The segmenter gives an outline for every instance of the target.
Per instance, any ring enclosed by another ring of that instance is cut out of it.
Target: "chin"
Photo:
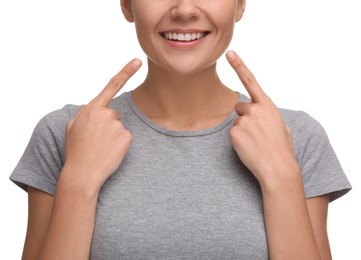
[[[214,59],[201,62],[195,62],[195,58],[193,57],[190,59],[185,60],[179,59],[173,59],[166,61],[168,62],[161,63],[157,63],[157,66],[170,73],[177,75],[186,76],[190,76],[198,73],[203,72],[209,69],[216,64],[217,59]]]
[[[208,65],[210,66],[204,67],[191,67],[193,66],[181,67],[172,68],[170,71],[170,72],[174,72],[172,73],[177,74],[183,76],[190,76],[198,73],[203,72],[210,68],[213,64]]]

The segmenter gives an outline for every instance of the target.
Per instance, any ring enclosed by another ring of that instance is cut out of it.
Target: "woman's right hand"
[[[109,176],[113,174],[120,165],[123,159],[129,150],[132,140],[132,136],[130,132],[125,129],[121,121],[120,114],[116,111],[107,107],[114,97],[125,84],[130,77],[134,75],[141,65],[140,59],[135,59],[129,63],[117,74],[113,77],[99,95],[81,109],[73,119],[68,123],[66,131],[65,150],[65,162],[62,174],[68,175],[61,177],[67,179],[72,186],[78,188],[87,187],[91,187],[99,190]]]

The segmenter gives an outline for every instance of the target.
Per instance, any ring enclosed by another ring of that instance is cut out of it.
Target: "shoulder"
[[[307,113],[303,111],[298,111],[287,109],[281,108],[280,111],[283,118],[288,127],[290,128],[294,144],[295,153],[299,160],[304,159],[305,155],[309,154],[309,152],[319,150],[320,152],[327,147],[331,149],[326,131],[325,130],[318,120],[311,116]]]
[[[79,110],[81,106],[67,105],[62,108],[51,112],[42,117],[35,128],[28,144],[21,158],[10,177],[12,181],[25,190],[30,186],[38,189],[53,195],[55,194],[57,180],[60,172],[63,166],[64,158],[63,150],[65,141],[66,126],[69,121]]]
[[[63,107],[63,108],[52,111],[47,114],[41,118],[37,125],[35,129],[35,132],[44,132],[44,131],[48,132],[50,131],[54,133],[61,131],[63,131],[68,123],[76,114],[81,108],[83,106],[77,105],[68,104]]]
[[[293,136],[295,140],[304,139],[316,135],[322,136],[326,136],[326,133],[320,122],[304,111],[300,111],[283,108],[278,108],[284,121],[291,131]],[[239,98],[239,102],[249,102],[251,101],[249,97],[241,93]]]
[[[313,117],[307,113],[303,111],[298,111],[287,109],[281,108],[279,109],[284,120],[287,125],[291,130],[292,134],[296,134],[297,136],[301,135],[305,137],[306,136],[311,134],[312,135],[324,135],[326,134],[324,129],[318,120],[317,120]]]
[[[35,154],[40,154],[44,153],[49,154],[56,153],[58,158],[61,154],[57,154],[63,149],[65,141],[66,129],[68,123],[80,109],[82,106],[72,105],[69,104],[60,109],[55,110],[47,114],[40,119],[33,131],[32,135],[25,153]]]
[[[346,193],[351,189],[351,186],[334,151],[327,134],[322,125],[314,118],[305,112],[299,111],[295,111],[284,109],[280,109],[282,115],[286,123],[291,130],[294,146],[295,155],[301,169],[304,185],[306,198],[314,197],[326,194],[330,194],[330,202],[340,197]]]
[[[63,107],[59,109],[50,112],[41,118],[37,125],[36,130],[52,129],[55,131],[65,128],[68,123],[80,110],[84,105],[67,104]],[[118,111],[124,111],[128,105],[127,98],[128,92],[113,99],[109,105],[109,107]]]

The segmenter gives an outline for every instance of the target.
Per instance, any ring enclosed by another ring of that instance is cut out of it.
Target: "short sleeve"
[[[76,110],[75,106],[68,105],[61,109],[50,113],[41,119],[33,131],[31,138],[21,158],[10,177],[13,182],[26,191],[28,186],[36,188],[52,195],[55,194],[58,177],[63,166],[64,158],[63,152],[64,148],[66,126],[73,113],[69,110]]]
[[[343,170],[334,150],[324,129],[319,122],[304,112],[298,112],[299,116],[297,122],[297,128],[294,135],[295,151],[298,162],[302,172],[304,187],[306,198],[309,198],[329,194],[330,196],[330,201],[332,201],[347,193],[352,188]]]

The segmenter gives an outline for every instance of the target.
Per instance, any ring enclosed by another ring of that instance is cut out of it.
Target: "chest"
[[[267,259],[267,244],[263,217],[262,200],[258,183],[240,161],[230,145],[225,142],[210,142],[180,139],[176,142],[148,140],[135,140],[129,153],[119,169],[105,184],[99,196],[95,229],[92,246],[92,259]]]

